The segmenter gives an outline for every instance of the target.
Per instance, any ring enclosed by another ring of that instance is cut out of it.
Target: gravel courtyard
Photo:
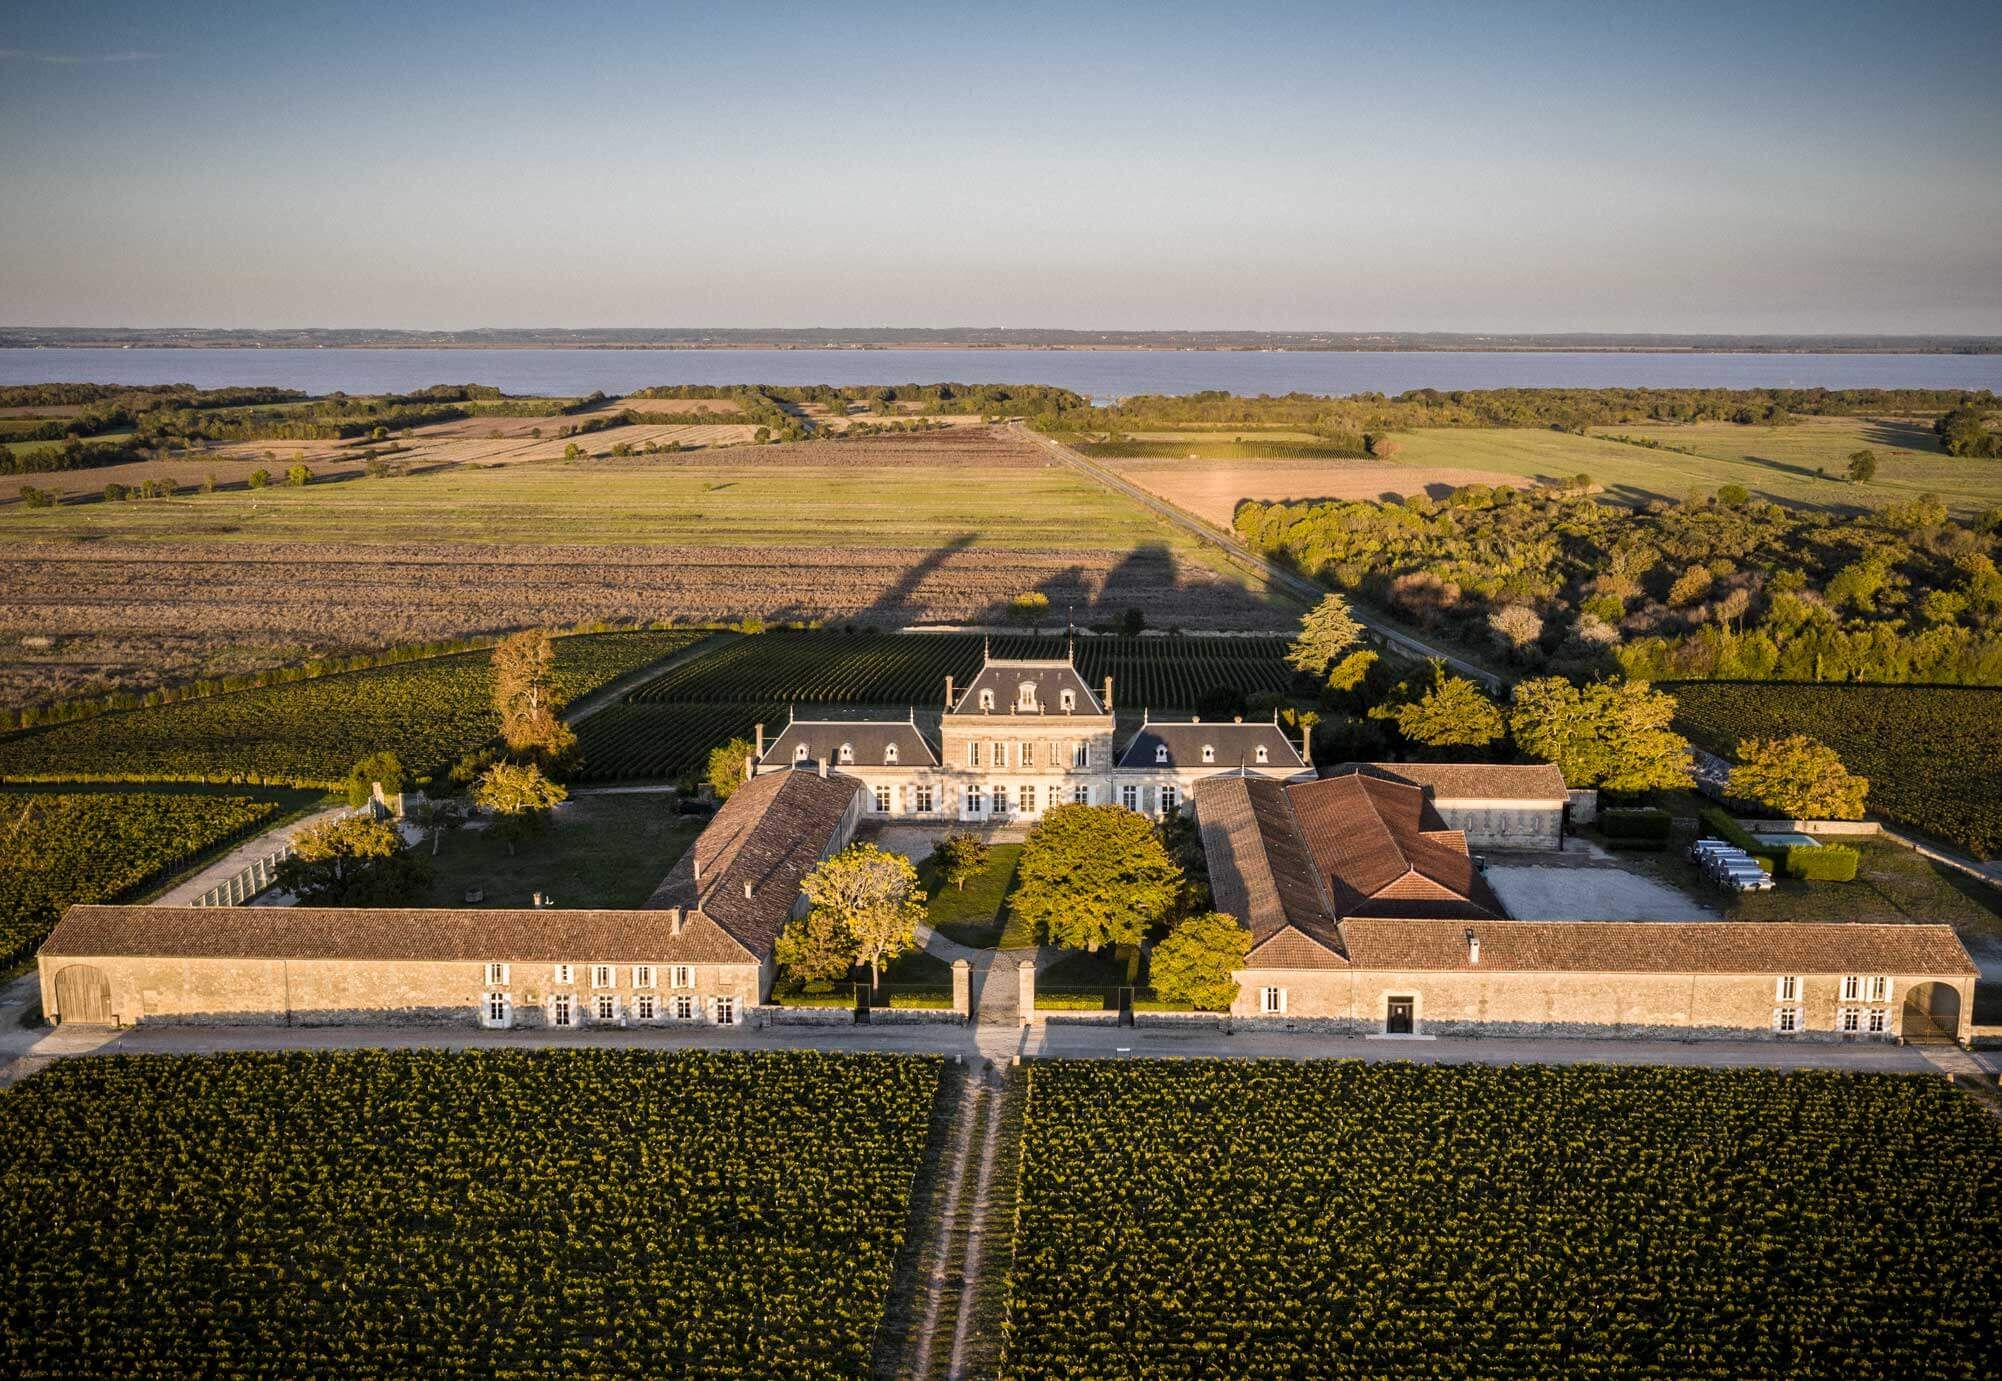
[[[1531,920],[1721,920],[1721,911],[1698,903],[1680,890],[1625,869],[1610,858],[1607,862],[1534,864],[1516,861],[1490,863],[1486,876],[1513,918]]]

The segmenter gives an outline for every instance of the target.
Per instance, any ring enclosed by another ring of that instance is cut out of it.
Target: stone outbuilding
[[[44,1013],[53,1021],[128,1025],[150,1022],[213,1024],[477,1023],[489,1027],[738,1023],[770,988],[773,941],[803,905],[799,883],[817,862],[848,844],[862,812],[862,787],[841,774],[796,771],[756,779],[738,788],[641,910],[78,906],[69,909],[38,953]]]
[[[1332,777],[1361,774],[1417,786],[1426,792],[1432,806],[1448,827],[1462,831],[1471,850],[1556,850],[1562,846],[1570,797],[1561,771],[1553,764],[1425,763],[1350,763],[1323,768],[1321,776]]]
[[[1281,784],[1236,777],[1207,778],[1197,789],[1197,813],[1217,909],[1243,922],[1252,938],[1231,1017],[1242,1022],[1363,1036],[1575,1036],[1698,1039],[1968,1039],[1977,969],[1949,925],[1509,920],[1473,865],[1462,836],[1445,828],[1423,789],[1360,772],[1307,783]]]

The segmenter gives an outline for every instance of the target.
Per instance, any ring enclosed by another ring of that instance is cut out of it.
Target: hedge
[[[1701,811],[1702,822],[1717,836],[1749,853],[1764,871],[1773,873],[1776,865],[1783,857],[1785,849],[1760,842],[1719,806],[1710,806]]]
[[[778,1005],[790,1007],[837,1008],[852,1008],[855,1004],[854,994],[837,992],[819,993],[798,992],[787,994],[774,994],[774,1000]]]
[[[946,988],[905,988],[891,992],[889,1006],[894,1009],[949,1009],[953,1006],[951,990]]]
[[[1667,844],[1673,824],[1672,818],[1667,811],[1652,807],[1638,808],[1616,808],[1601,812],[1598,823],[1602,835],[1615,846],[1659,849]]]
[[[1071,990],[1051,989],[1037,991],[1035,995],[1035,1009],[1040,1010],[1069,1011],[1105,1011],[1105,996],[1101,990]]]
[[[1180,1000],[1170,1000],[1153,997],[1136,997],[1132,1005],[1134,1011],[1159,1012],[1194,1012],[1198,1010],[1191,1002]]]
[[[1785,869],[1789,876],[1812,881],[1854,881],[1861,856],[1856,848],[1842,844],[1830,844],[1817,846],[1795,846],[1788,849]]]

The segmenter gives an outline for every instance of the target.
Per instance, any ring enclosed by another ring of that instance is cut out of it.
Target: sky
[[[2002,333],[2002,5],[1793,3],[1361,4],[430,4],[0,2],[0,323],[11,325],[442,328],[556,326],[975,326],[1143,329]]]

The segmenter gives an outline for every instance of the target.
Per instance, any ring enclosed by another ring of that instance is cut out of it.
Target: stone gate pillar
[[[1019,1016],[1022,1025],[1032,1025],[1036,1016],[1035,1007],[1036,967],[1033,957],[1019,961],[1017,967]]]
[[[971,963],[962,957],[952,962],[952,996],[953,1010],[964,1023],[970,1016],[970,977]]]

